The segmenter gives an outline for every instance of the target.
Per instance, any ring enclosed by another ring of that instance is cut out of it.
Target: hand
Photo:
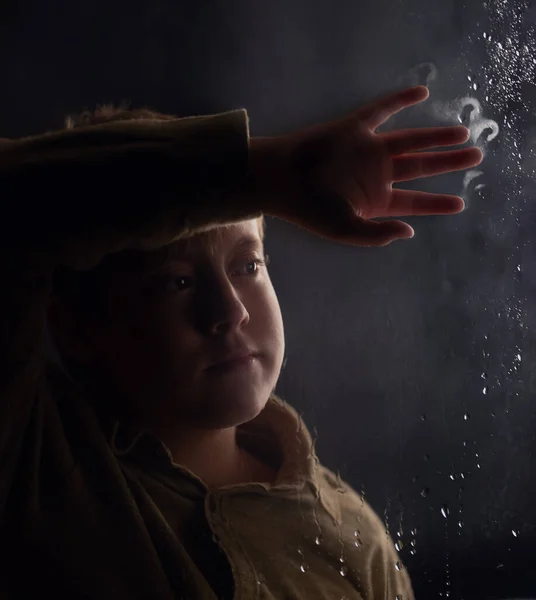
[[[404,221],[371,221],[377,217],[457,214],[464,209],[464,201],[458,196],[394,189],[391,184],[471,168],[481,163],[483,156],[478,148],[467,148],[441,152],[417,152],[428,149],[461,144],[469,139],[469,131],[464,126],[402,130],[376,134],[376,129],[395,114],[428,98],[429,94],[427,87],[419,86],[398,92],[388,97],[374,102],[339,120],[307,128],[291,134],[271,139],[287,149],[288,179],[286,187],[292,189],[291,194],[285,189],[265,212],[294,223],[316,234],[340,243],[363,246],[384,246],[397,239],[413,238],[414,230]]]

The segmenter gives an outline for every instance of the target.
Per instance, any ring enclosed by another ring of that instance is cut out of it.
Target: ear
[[[92,363],[95,355],[94,350],[93,337],[90,333],[95,330],[91,325],[88,320],[84,320],[82,316],[74,311],[67,303],[63,302],[55,296],[51,296],[47,308],[47,319],[51,333],[60,352],[63,356],[70,359],[79,364],[88,365]]]

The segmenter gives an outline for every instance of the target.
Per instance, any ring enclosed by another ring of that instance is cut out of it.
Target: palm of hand
[[[312,127],[293,134],[297,148],[295,169],[299,174],[304,196],[280,216],[324,237],[338,242],[366,246],[383,246],[395,240],[413,237],[413,230],[408,224],[397,220],[379,222],[370,220],[377,217],[454,214],[464,210],[463,200],[456,196],[395,189],[393,183],[411,180],[470,168],[482,162],[482,152],[475,147],[441,152],[419,152],[437,147],[458,145],[467,141],[469,133],[465,126],[402,130],[385,133],[375,133],[376,129],[399,111],[425,100],[428,96],[427,88],[420,86],[408,89],[366,106],[338,121]]]

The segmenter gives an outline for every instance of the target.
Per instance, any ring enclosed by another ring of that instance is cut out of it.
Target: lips
[[[219,367],[231,366],[241,364],[247,364],[251,359],[256,358],[259,354],[250,350],[246,349],[244,350],[236,351],[231,353],[227,353],[207,367],[207,370]]]

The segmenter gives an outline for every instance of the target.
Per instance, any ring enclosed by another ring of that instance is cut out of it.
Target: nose
[[[221,333],[242,327],[249,322],[250,316],[239,294],[228,278],[224,277],[223,280],[219,280],[206,291],[206,299],[200,305],[203,320],[207,329],[214,334]]]

